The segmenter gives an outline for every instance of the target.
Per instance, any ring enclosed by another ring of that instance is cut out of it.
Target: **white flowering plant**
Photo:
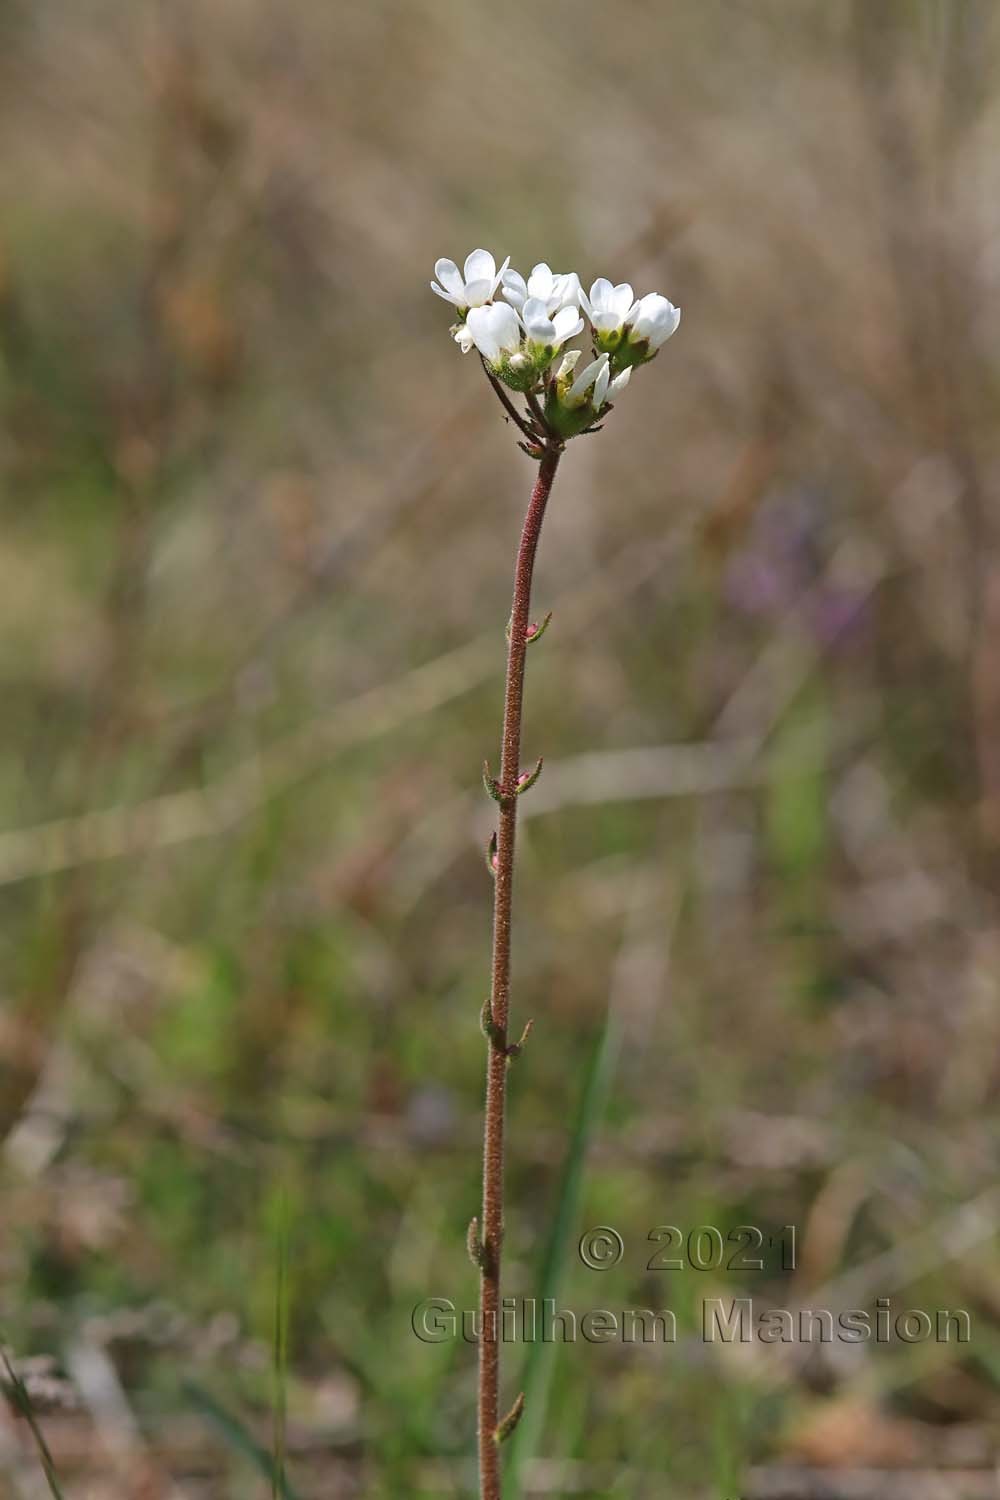
[[[501,1500],[500,1449],[516,1428],[524,1409],[523,1392],[502,1418],[499,1405],[500,1367],[497,1327],[501,1309],[506,1068],[523,1052],[532,1024],[530,1020],[515,1043],[509,1039],[512,900],[518,802],[538,781],[543,761],[527,771],[521,767],[522,699],[527,648],[542,637],[552,614],[538,624],[529,619],[534,560],[554,477],[568,439],[597,431],[637,366],[650,362],[679,326],[680,310],[657,292],[636,299],[630,284],[597,279],[586,294],[575,272],[554,273],[546,263],[536,264],[527,279],[481,248],[468,255],[462,270],[448,258],[437,261],[432,289],[457,311],[451,333],[465,354],[476,348],[492,387],[522,436],[519,446],[539,464],[518,547],[511,612],[507,628],[507,662],[499,776],[484,765],[484,784],[498,808],[496,829],[487,846],[486,863],[494,882],[492,978],[479,1020],[487,1043],[487,1080],[484,1131],[482,1212],[469,1223],[466,1246],[480,1273],[478,1416],[480,1500]],[[590,352],[565,346],[589,328]],[[510,393],[524,399],[521,411]]]
[[[467,257],[462,270],[450,259],[437,260],[432,290],[456,308],[457,319],[450,331],[464,353],[476,348],[490,380],[507,413],[522,432],[524,450],[538,460],[552,444],[561,445],[571,437],[596,432],[629,381],[633,368],[651,361],[680,325],[680,310],[658,292],[635,298],[631,284],[597,278],[586,293],[576,272],[554,273],[545,262],[535,265],[527,279],[509,267],[509,256],[498,269],[493,254],[478,248]],[[588,328],[592,355],[578,374],[581,349],[562,350]],[[527,409],[519,411],[506,390],[524,396]]]

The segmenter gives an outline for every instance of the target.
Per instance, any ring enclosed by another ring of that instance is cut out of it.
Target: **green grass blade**
[[[619,1048],[619,1026],[612,1009],[594,1043],[579,1104],[567,1158],[563,1170],[554,1218],[545,1248],[540,1281],[540,1297],[558,1300],[580,1202],[585,1163],[589,1144],[603,1118]],[[530,1345],[522,1385],[525,1392],[525,1410],[511,1443],[504,1484],[506,1500],[521,1500],[524,1468],[536,1455],[545,1424],[558,1344],[537,1342]]]
[[[17,1411],[27,1423],[38,1451],[40,1461],[51,1495],[57,1500],[64,1500],[64,1493],[60,1485],[51,1453],[34,1412],[30,1396],[24,1383],[11,1364],[5,1352],[0,1354],[6,1372],[10,1395]]]
[[[208,1424],[212,1426],[229,1447],[244,1458],[271,1482],[273,1493],[281,1500],[304,1500],[280,1471],[271,1454],[258,1444],[242,1422],[219,1403],[209,1392],[196,1382],[186,1381],[183,1386],[183,1392],[189,1403]]]
[[[288,1335],[289,1293],[288,1271],[289,1249],[289,1208],[287,1194],[282,1194],[279,1206],[273,1348],[273,1457],[272,1500],[280,1500],[286,1481]]]

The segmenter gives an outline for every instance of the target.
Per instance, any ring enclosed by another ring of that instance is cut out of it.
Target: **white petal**
[[[624,321],[634,301],[633,287],[625,282],[614,287],[612,295],[608,300],[608,305],[614,309],[619,315],[619,322]]]
[[[449,259],[439,259],[435,264],[435,275],[447,293],[451,294],[451,299],[459,303],[464,291],[464,280],[456,264]]]
[[[537,297],[529,297],[521,311],[521,317],[529,337],[537,343],[548,344],[554,340],[556,332],[555,326],[549,318],[546,303]]]
[[[610,365],[605,355],[605,362],[595,381],[592,403],[596,411],[600,411],[605,403],[610,379]]]
[[[612,333],[621,326],[621,320],[618,314],[612,310],[594,312],[590,320],[595,331]]]
[[[491,316],[497,304],[489,306],[481,306],[470,309],[466,321],[466,325],[474,344],[487,361],[494,364],[500,357],[500,346],[491,326]]]
[[[614,288],[607,278],[598,278],[592,285],[590,293],[590,301],[595,311],[611,310]]]
[[[502,279],[503,283],[503,296],[514,306],[519,309],[522,307],[528,295],[526,284],[523,277],[517,271],[508,270],[503,273]]]
[[[511,256],[507,256],[499,269],[494,275],[491,295],[495,292],[509,266]]]
[[[480,306],[489,301],[493,293],[493,284],[492,280],[478,279],[467,282],[462,304],[469,307]]]
[[[453,296],[442,288],[437,283],[432,281],[430,284],[432,290],[438,295],[453,305],[464,305],[464,301],[457,296]]]
[[[537,298],[548,304],[553,295],[554,287],[554,278],[550,267],[545,263],[540,263],[533,268],[528,284],[528,291],[530,296]]]
[[[566,397],[567,404],[573,404],[579,402],[588,388],[595,380],[602,368],[607,365],[608,359],[607,354],[603,354],[585,367],[583,371],[577,376],[569,390]]]
[[[667,303],[666,308],[661,310],[650,336],[651,348],[658,349],[675,333],[680,323],[681,313],[679,308]]]
[[[608,399],[613,400],[619,393],[625,389],[628,384],[632,374],[632,367],[628,367],[610,381],[608,388]]]
[[[513,352],[519,349],[521,341],[521,329],[517,313],[509,304],[502,302],[492,304],[483,310],[489,319],[488,325],[491,335],[501,349]]]
[[[463,353],[468,353],[473,346],[474,340],[466,322],[456,326],[452,331],[453,338],[460,346]]]
[[[631,310],[628,321],[643,337],[648,334],[657,316],[659,305],[666,300],[653,293],[645,296],[638,301]]]
[[[582,351],[578,349],[574,349],[566,352],[563,357],[556,373],[558,380],[568,376],[573,370],[581,355]]]
[[[487,250],[477,249],[470,253],[465,262],[464,271],[464,278],[466,283],[483,280],[492,282],[496,274],[496,266],[494,258]]]
[[[558,307],[577,307],[580,301],[581,289],[578,275],[574,272],[562,274],[555,279],[555,285],[553,289],[553,295],[558,298]]]
[[[575,307],[565,307],[555,314],[553,321],[555,337],[558,345],[560,345],[581,332],[584,326],[583,321]]]

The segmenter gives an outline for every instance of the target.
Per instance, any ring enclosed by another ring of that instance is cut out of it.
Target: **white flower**
[[[550,350],[549,359],[553,356],[567,340],[581,331],[584,325],[575,307],[565,307],[556,312],[553,319],[549,317],[545,303],[541,299],[532,297],[524,302],[521,313],[521,319],[529,342],[541,351]]]
[[[677,329],[681,315],[680,310],[660,294],[650,293],[640,300],[629,316],[630,341],[647,343],[651,354],[656,352]]]
[[[608,354],[604,353],[587,365],[571,384],[562,399],[562,405],[571,408],[583,406],[587,402],[588,394],[592,390],[590,403],[595,411],[599,411],[605,401],[610,380],[610,368]]]
[[[631,285],[624,283],[614,286],[605,278],[598,278],[592,285],[589,297],[581,289],[580,302],[587,314],[595,333],[609,335],[618,333],[636,308]]]
[[[533,269],[527,281],[516,270],[508,270],[503,273],[503,296],[521,312],[528,299],[538,299],[543,303],[550,318],[561,309],[578,306],[581,287],[576,272],[555,274],[546,263],[539,263]]]
[[[513,354],[519,350],[521,342],[521,329],[517,314],[509,304],[497,302],[486,306],[471,307],[466,320],[466,326],[472,341],[489,364],[499,364],[504,353]]]
[[[463,322],[455,325],[450,330],[454,339],[459,345],[463,353],[468,353],[474,345],[474,340],[467,322]]]
[[[563,438],[569,438],[590,429],[606,407],[609,400],[627,385],[631,372],[629,368],[611,379],[611,356],[604,351],[572,379],[579,352],[571,351],[561,361],[554,385],[550,390],[545,409],[548,423]]]
[[[466,258],[463,275],[454,262],[448,259],[439,259],[435,265],[435,274],[438,280],[430,283],[432,291],[461,310],[482,306],[491,300],[509,263],[509,256],[497,272],[494,256],[482,249],[476,249]]]

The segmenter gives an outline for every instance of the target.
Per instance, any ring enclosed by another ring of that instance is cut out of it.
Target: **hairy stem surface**
[[[523,527],[517,556],[509,634],[499,790],[499,818],[495,875],[491,1002],[492,1025],[488,1048],[484,1143],[481,1274],[478,1417],[481,1500],[501,1500],[500,1451],[495,1436],[499,1420],[499,1376],[500,1286],[503,1227],[504,1149],[512,901],[517,810],[517,787],[520,765],[523,686],[533,569],[540,531],[561,451],[553,445],[543,452]]]

